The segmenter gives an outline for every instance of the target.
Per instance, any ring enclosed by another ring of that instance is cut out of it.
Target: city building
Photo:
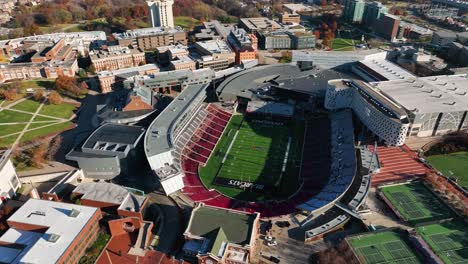
[[[147,1],[149,8],[150,12],[150,20],[153,27],[165,27],[174,28],[173,8],[174,0],[156,0],[154,1]]]
[[[212,20],[207,22],[203,22],[203,25],[199,28],[197,33],[195,33],[195,37],[197,41],[212,40],[219,39],[223,40],[227,39],[228,36],[230,32],[234,29],[235,25],[233,24],[222,24],[217,20]]]
[[[97,264],[130,263],[141,263],[145,264],[154,263],[168,263],[189,264],[181,261],[171,261],[172,258],[152,249],[151,244],[153,237],[151,233],[153,226],[153,222],[149,221],[143,221],[137,218],[131,217],[117,219],[108,221],[109,230],[111,234],[111,238],[95,262]]]
[[[285,24],[299,24],[301,20],[300,17],[300,15],[296,13],[283,13],[281,14],[280,15],[280,23]]]
[[[106,43],[107,39],[105,32],[101,31],[90,31],[88,32],[53,33],[49,34],[37,35],[7,40],[3,41],[3,55],[9,58],[13,58],[18,57],[22,53],[18,50],[25,46],[27,46],[33,43],[38,43],[51,42],[56,43],[63,39],[65,40],[65,44],[73,48],[71,49],[86,57],[90,49],[98,47],[103,44]]]
[[[129,190],[119,185],[105,182],[86,182],[78,185],[72,192],[73,199],[79,199],[81,205],[100,208],[101,211],[112,215],[117,215],[123,218],[128,217],[136,218],[142,221],[148,200],[145,196],[134,194]]]
[[[160,47],[179,44],[187,45],[187,34],[182,28],[178,27],[173,28],[163,27],[159,27],[155,28],[144,28],[140,29],[128,30],[122,33],[113,33],[114,38],[117,40],[119,45],[124,46],[130,46],[137,47],[143,50],[154,50]]]
[[[101,91],[101,93],[107,93],[122,87],[123,81],[133,76],[140,75],[145,75],[152,74],[156,73],[160,71],[159,67],[154,64],[148,64],[139,66],[110,71],[100,71],[97,75]]]
[[[26,203],[17,210],[7,221],[9,228],[0,238],[0,262],[5,263],[77,263],[84,254],[86,249],[94,242],[99,233],[99,221],[101,218],[101,213],[99,208],[52,201],[33,199],[29,199]]]
[[[250,263],[251,256],[255,254],[255,242],[260,226],[260,215],[257,213],[249,213],[198,204],[192,211],[188,226],[184,233],[185,241],[182,250],[187,258],[197,259],[199,263],[226,263]]]
[[[414,39],[419,39],[425,37],[432,37],[433,33],[434,32],[430,29],[411,23],[410,23],[400,20],[398,38],[405,37],[403,38]]]
[[[22,56],[26,57],[30,56],[30,62],[14,63],[2,64],[0,67],[0,82],[3,82],[13,80],[25,80],[37,78],[56,78],[60,76],[74,77],[77,70],[78,72],[77,51],[74,51],[71,45],[67,44],[64,37],[56,42],[51,40],[39,41],[35,41],[27,44],[22,44],[16,47],[24,51],[17,52]]]
[[[126,68],[140,66],[146,64],[145,57],[145,53],[139,49],[131,49],[127,47],[121,46],[111,46],[98,50],[94,50],[89,53],[89,55],[91,62],[94,67],[96,72],[105,71],[116,70]]]
[[[196,68],[196,61],[194,61],[191,57],[184,55],[180,55],[182,56],[177,56],[176,59],[171,61],[169,66],[170,68],[170,70],[182,70],[186,69],[191,70],[195,70]]]
[[[265,31],[265,32],[258,33],[259,39],[259,48],[264,50],[275,49],[291,49],[292,45],[292,41],[290,36],[287,32],[283,31],[279,31],[269,32]]]
[[[144,128],[137,126],[131,126],[107,123],[95,129],[88,138],[65,155],[67,160],[77,161],[79,167],[83,172],[85,177],[98,180],[109,180],[121,175],[126,175],[133,170],[136,163],[139,159],[139,152],[137,148],[145,132]]]
[[[242,61],[249,60],[253,60],[257,58],[257,38],[252,34],[248,34],[243,28],[236,28],[232,30],[227,39],[228,43],[230,44],[233,49],[235,53],[235,63],[239,65]]]
[[[358,61],[351,66],[351,71],[362,79],[368,82],[376,82],[392,80],[405,79],[412,79],[416,78],[416,76],[399,66],[393,63],[386,59],[387,54],[386,52],[382,52],[374,55],[368,56],[363,60]]]
[[[128,89],[133,89],[137,95],[141,97],[143,101],[150,105],[155,105],[159,94],[171,94],[174,92],[179,92],[184,90],[192,83],[201,83],[208,84],[215,76],[214,70],[207,68],[209,69],[187,70],[181,70],[161,72],[149,75],[137,76],[132,77],[125,81],[124,82],[124,86]]]
[[[438,46],[448,46],[449,44],[457,39],[457,34],[453,32],[447,31],[438,31],[433,33],[432,39],[431,43]]]
[[[397,36],[400,23],[401,19],[397,16],[392,15],[388,14],[384,14],[378,19],[377,19],[374,25],[374,32],[380,36],[391,42],[395,40]]]
[[[242,18],[239,23],[241,27],[245,29],[248,33],[252,33],[255,34],[258,32],[266,30],[271,31],[277,30],[283,28],[280,24],[273,20],[263,17],[259,17],[255,18]]]
[[[155,54],[157,62],[164,65],[168,64],[170,61],[175,59],[179,56],[188,56],[189,52],[188,47],[180,44],[175,45],[165,46],[164,46],[156,48]]]
[[[198,68],[211,68],[216,71],[225,69],[229,67],[234,64],[236,55],[226,41],[222,40],[211,40],[207,41],[202,41],[196,42],[194,46],[196,51],[192,54],[197,60]]]
[[[2,150],[0,153],[0,208],[4,202],[8,199],[10,199],[16,196],[16,191],[21,187],[21,183],[18,178],[15,167],[14,166],[10,159],[11,150]]]
[[[363,18],[362,22],[363,22],[365,26],[369,27],[369,28],[373,26],[376,21],[380,18],[382,14],[386,14],[387,10],[386,6],[379,2],[375,1],[371,2],[367,2],[364,9]]]
[[[363,18],[365,6],[365,2],[362,0],[345,0],[343,6],[344,6],[343,11],[343,17],[344,17],[346,21],[353,23],[361,23]]]
[[[306,49],[315,48],[315,35],[311,32],[287,32],[291,39],[291,49]]]

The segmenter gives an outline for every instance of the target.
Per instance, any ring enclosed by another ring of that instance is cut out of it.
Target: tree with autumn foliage
[[[78,83],[78,80],[73,77],[61,76],[56,79],[55,84],[55,89],[61,94],[69,96],[75,98],[80,98],[87,94],[88,90],[87,85],[83,86],[82,83]]]
[[[58,92],[54,91],[52,91],[48,96],[48,101],[50,104],[57,105],[62,103],[63,101],[63,99]]]

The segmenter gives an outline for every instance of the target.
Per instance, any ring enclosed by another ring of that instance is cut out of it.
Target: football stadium
[[[323,107],[329,80],[350,77],[340,71],[319,69],[314,67],[305,69],[293,64],[279,64],[256,67],[214,81],[190,84],[152,121],[144,138],[145,152],[149,163],[165,193],[184,201],[246,212],[258,212],[263,219],[292,214],[296,215],[305,241],[316,240],[326,233],[341,228],[356,215],[355,210],[362,205],[370,187],[370,174],[379,169],[376,154],[368,145],[356,146],[354,138],[353,112],[348,108],[329,111]]]

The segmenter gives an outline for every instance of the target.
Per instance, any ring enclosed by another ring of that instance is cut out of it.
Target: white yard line
[[[231,149],[238,135],[240,129],[238,129],[235,134],[232,140],[224,157],[223,158],[222,162],[220,163],[223,164],[224,164]]]

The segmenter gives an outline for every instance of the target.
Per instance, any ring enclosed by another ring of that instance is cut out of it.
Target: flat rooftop
[[[119,185],[115,184],[102,182],[98,183],[94,182],[80,183],[72,192],[84,195],[80,199],[84,199],[109,203],[118,205],[121,207],[118,209],[135,212],[139,212],[145,201],[146,197],[134,194],[129,191],[123,187]]]
[[[404,79],[415,78],[416,76],[411,73],[403,68],[385,59],[380,58],[378,59],[371,58],[363,60],[358,62],[358,67],[363,65],[368,69],[376,73],[385,79],[388,80]]]
[[[98,73],[97,72],[98,77],[117,76],[123,77],[126,78],[141,74],[140,73],[140,72],[151,71],[159,71],[159,67],[155,64],[145,64],[145,65],[134,67],[126,68],[110,71],[102,71]]]
[[[48,228],[44,234],[40,233],[19,230],[11,228],[0,238],[0,242],[21,244],[25,248],[20,252],[13,252],[10,248],[5,249],[5,246],[0,246],[0,261],[4,260],[8,263],[55,263],[71,245],[75,238],[90,221],[98,211],[98,208],[44,200],[30,199],[15,212],[7,221],[45,227]],[[58,239],[52,243],[51,238]]]
[[[460,75],[447,75],[427,77],[417,78],[405,80],[395,80],[377,83],[373,83],[377,89],[391,98],[406,109],[414,114],[435,113],[445,113],[461,111],[468,111],[468,77],[465,73]]]
[[[222,229],[226,237],[229,242],[241,245],[249,244],[254,226],[254,222],[259,215],[220,208],[208,206],[199,206],[193,210],[186,232],[192,235],[202,237],[208,237],[220,229]]]
[[[125,31],[127,32],[119,33],[113,33],[113,35],[116,39],[120,39],[133,38],[143,36],[149,36],[158,35],[173,34],[181,32],[186,32],[180,27],[171,28],[157,27],[153,27],[149,28],[145,28],[130,30]]]
[[[210,40],[206,41],[199,41],[195,44],[197,45],[209,52],[213,54],[224,53],[231,53],[233,52],[231,48],[226,41],[222,40]]]
[[[282,27],[280,24],[273,20],[269,19],[265,17],[259,17],[255,18],[244,18],[240,19],[243,24],[250,30],[260,30],[265,29],[274,28],[278,29]]]
[[[125,145],[133,145],[137,144],[140,139],[143,135],[145,131],[144,127],[113,124],[108,123],[103,125],[96,129],[84,143],[83,148],[95,148],[97,143],[111,143]]]

